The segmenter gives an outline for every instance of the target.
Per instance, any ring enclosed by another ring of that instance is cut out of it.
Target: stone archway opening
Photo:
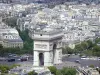
[[[56,43],[54,43],[53,48],[53,63],[54,63],[56,51],[56,47],[57,47]]]
[[[43,53],[39,53],[39,66],[44,66],[44,54]]]

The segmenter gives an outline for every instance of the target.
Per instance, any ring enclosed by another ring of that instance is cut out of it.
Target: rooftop
[[[23,42],[23,40],[19,38],[20,39],[5,39],[5,41],[12,42]]]
[[[42,34],[51,35],[55,34],[60,33],[63,31],[59,29],[60,30],[54,29],[46,28],[48,29],[38,30],[34,31],[34,34]]]

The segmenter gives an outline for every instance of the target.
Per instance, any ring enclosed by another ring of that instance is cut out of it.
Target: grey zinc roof
[[[23,42],[23,40],[21,39],[6,39],[6,41],[11,42]]]

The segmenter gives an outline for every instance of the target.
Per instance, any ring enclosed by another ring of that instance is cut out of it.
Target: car
[[[12,58],[11,58],[7,60],[9,61],[7,62],[14,62],[16,60]]]
[[[99,62],[100,61],[100,57],[98,57]]]
[[[20,59],[16,59],[20,61],[22,59],[18,58]]]
[[[12,57],[14,55],[11,54],[9,55],[8,56],[8,57]]]
[[[8,53],[8,57],[19,57],[17,56],[19,55],[15,54]]]
[[[2,57],[0,57],[0,61],[6,61],[6,58]]]
[[[27,58],[21,58],[20,60],[22,61],[20,62],[27,61]]]
[[[81,59],[86,59],[88,57],[86,56],[81,56]]]
[[[76,54],[71,54],[74,56]]]
[[[80,63],[80,61],[79,60],[75,60],[76,63]]]

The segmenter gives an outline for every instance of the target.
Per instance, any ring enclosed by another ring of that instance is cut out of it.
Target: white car
[[[100,62],[100,57],[98,59]]]

